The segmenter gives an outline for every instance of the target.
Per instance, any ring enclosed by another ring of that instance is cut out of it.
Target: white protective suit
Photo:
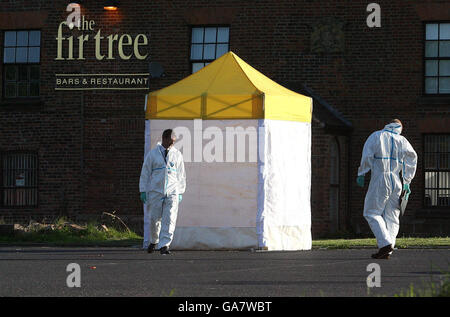
[[[175,228],[178,210],[179,200],[179,196],[185,192],[186,184],[186,178],[182,154],[174,146],[170,147],[166,158],[165,156],[165,149],[159,142],[158,145],[149,152],[145,158],[142,168],[139,186],[141,192],[146,192],[147,200],[144,210],[144,238],[143,247],[147,248],[149,243],[158,244],[157,248],[161,248],[165,246],[169,247],[172,240]]]
[[[399,229],[399,217],[400,213],[399,204],[399,200],[403,187],[399,174],[402,173],[403,183],[410,184],[415,175],[417,164],[417,154],[405,137],[401,136],[402,126],[397,123],[391,123],[385,126],[383,130],[377,131],[371,134],[364,145],[361,162],[358,172],[358,176],[362,176],[371,170],[371,178],[364,205],[364,216],[368,223],[377,240],[378,247],[381,248],[391,244],[393,248]]]

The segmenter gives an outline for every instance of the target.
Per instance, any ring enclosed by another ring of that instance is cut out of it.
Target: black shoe
[[[389,259],[390,255],[389,253],[385,254],[381,254],[381,255],[378,253],[374,254],[373,253],[371,257],[375,259]]]
[[[153,253],[155,251],[156,245],[157,244],[150,244],[147,249],[148,254],[149,253]]]
[[[166,245],[164,248],[163,246],[160,250],[160,253],[163,255],[167,255],[171,254],[171,253]]]
[[[379,249],[378,253],[372,254],[372,256],[371,257],[375,259],[389,259],[390,255],[393,253],[393,249],[391,245],[388,245],[384,247],[380,249]]]

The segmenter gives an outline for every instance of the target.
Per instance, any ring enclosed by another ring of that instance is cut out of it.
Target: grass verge
[[[30,245],[37,244],[55,246],[133,246],[142,243],[142,237],[130,230],[125,226],[110,226],[105,230],[99,223],[93,222],[88,223],[81,226],[75,224],[75,228],[69,224],[65,218],[60,218],[50,225],[40,226],[35,226],[29,225],[27,230],[23,232],[19,232],[11,236],[0,236],[0,245]],[[340,249],[363,248],[376,248],[376,240],[373,238],[365,238],[353,239],[348,237],[339,239],[329,239],[313,240],[312,245],[313,249]],[[450,237],[418,238],[413,237],[409,238],[402,237],[397,239],[396,247],[400,249],[403,248],[427,248],[450,247]]]
[[[376,248],[376,239],[372,238],[368,238],[364,239],[333,239],[313,240],[312,245],[314,249],[339,249],[362,248]],[[405,248],[429,248],[446,247],[450,247],[450,237],[441,237],[421,238],[412,237],[408,238],[398,238],[396,242],[396,247],[400,249]]]
[[[82,229],[74,230],[73,227],[60,225],[65,220],[57,220],[55,223],[55,228],[51,230],[46,230],[38,229],[25,232],[21,232],[11,236],[0,236],[0,245],[35,245],[68,246],[129,246],[142,243],[142,238],[132,231],[124,230],[120,230],[110,226],[107,230],[102,228],[96,223],[92,222],[82,226]]]

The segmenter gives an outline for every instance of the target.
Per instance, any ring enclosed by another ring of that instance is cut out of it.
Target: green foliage
[[[174,297],[175,295],[175,289],[171,289],[167,294],[166,291],[163,290],[161,293],[161,297]]]
[[[376,247],[376,239],[372,238],[367,238],[365,239],[333,239],[313,240],[312,244],[313,248],[340,249],[356,248],[367,247]],[[404,248],[417,247],[443,247],[450,246],[450,237],[417,238],[412,237],[410,238],[398,238],[396,242],[396,247],[400,249]]]
[[[107,228],[107,230],[101,227],[99,223],[92,221],[86,224],[76,224],[69,222],[64,218],[59,218],[51,224],[45,225],[29,226],[26,232],[19,233],[12,237],[0,236],[0,242],[7,243],[43,243],[61,245],[72,245],[76,244],[83,245],[87,245],[108,244],[108,242],[112,242],[135,243],[139,242],[142,238],[132,231],[125,230],[121,230],[114,228]]]
[[[441,282],[439,283],[434,282],[430,282],[424,286],[419,288],[415,287],[412,283],[408,290],[402,291],[398,294],[395,295],[395,297],[450,297],[450,274],[448,271],[442,278]]]

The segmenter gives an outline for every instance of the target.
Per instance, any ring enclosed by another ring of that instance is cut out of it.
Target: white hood
[[[396,133],[397,134],[401,134],[402,132],[402,125],[398,123],[394,122],[392,123],[390,123],[385,126],[384,129],[385,130]]]

